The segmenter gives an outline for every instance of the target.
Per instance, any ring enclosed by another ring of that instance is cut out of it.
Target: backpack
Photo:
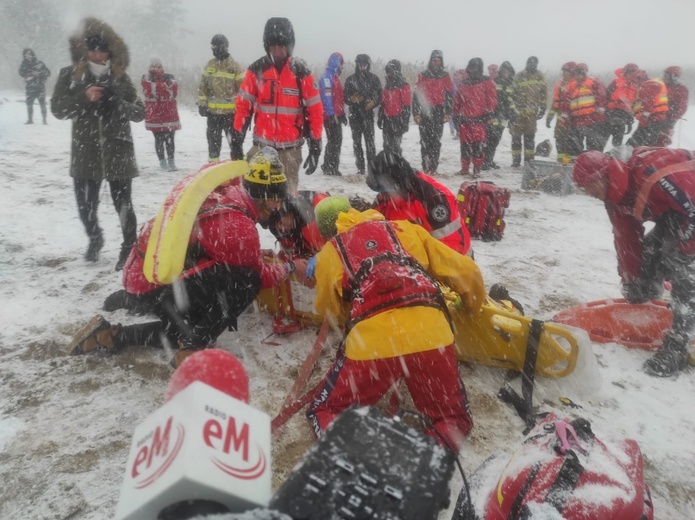
[[[462,489],[452,520],[524,520],[561,518],[567,520],[653,520],[654,514],[649,488],[645,482],[642,453],[634,440],[621,438],[601,439],[593,433],[589,421],[581,418],[572,421],[560,420],[553,414],[549,414],[528,435],[506,465],[484,463],[472,476],[471,497]],[[501,470],[501,476],[495,481],[481,474],[487,471],[499,475]],[[476,490],[475,480],[488,483]]]
[[[457,195],[458,207],[461,217],[464,221],[472,237],[487,241],[501,241],[505,228],[504,213],[510,202],[510,190],[500,187],[491,182],[479,181],[481,182],[463,182]]]

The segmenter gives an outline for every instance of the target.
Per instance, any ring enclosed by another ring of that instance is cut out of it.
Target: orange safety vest
[[[616,87],[607,103],[606,108],[609,109],[616,109],[630,112],[637,95],[637,86],[626,81],[624,77],[620,77],[615,80]]]
[[[665,113],[669,113],[668,90],[664,81],[659,78],[649,80],[642,85],[641,89],[649,88],[650,86],[657,85],[659,86],[658,92],[654,88],[654,96],[650,99],[637,99],[633,109],[637,119],[641,121],[645,108],[648,113],[648,121],[654,114]]]
[[[580,85],[573,79],[567,86],[566,94],[569,101],[570,113],[570,117],[577,117],[591,115],[597,111],[597,106],[595,92],[595,80],[592,78],[588,78]]]

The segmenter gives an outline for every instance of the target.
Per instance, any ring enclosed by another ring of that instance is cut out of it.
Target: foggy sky
[[[261,40],[264,23],[271,16],[287,16],[294,24],[297,42],[294,54],[311,63],[323,63],[332,51],[340,51],[351,61],[357,53],[368,53],[373,60],[398,58],[404,61],[426,61],[432,49],[443,49],[446,64],[464,68],[470,57],[481,57],[486,64],[509,60],[520,70],[529,55],[538,55],[543,69],[558,68],[566,61],[586,62],[592,70],[611,70],[628,62],[635,62],[645,68],[674,64],[685,65],[695,63],[694,0],[477,0],[339,0],[259,0],[248,2],[233,0],[203,0],[192,2],[198,7],[189,10],[190,21],[203,40],[220,31],[230,38],[231,53],[247,63],[263,54]],[[208,41],[201,41],[202,56],[209,54]],[[208,11],[229,12],[229,16],[209,16]],[[192,43],[190,52],[199,52]]]
[[[426,62],[433,48],[444,51],[445,65],[463,68],[471,57],[481,57],[486,64],[509,60],[520,71],[529,55],[538,55],[542,70],[557,70],[567,60],[588,63],[590,71],[608,71],[633,61],[643,68],[655,68],[674,64],[684,66],[695,64],[695,38],[692,26],[695,15],[695,0],[477,0],[242,0],[182,0],[187,13],[186,26],[191,33],[180,38],[185,44],[181,64],[197,65],[210,58],[209,40],[216,33],[224,33],[230,39],[230,52],[236,60],[248,64],[263,54],[262,33],[265,22],[270,16],[286,16],[293,22],[296,36],[295,54],[311,64],[324,64],[331,52],[339,51],[350,61],[359,53],[368,53],[373,60],[397,58],[405,62]],[[121,18],[128,5],[136,1],[142,5],[146,0],[113,0],[104,4],[99,0],[57,0],[65,8],[62,26],[73,28],[84,15],[94,15],[112,23],[111,16]]]

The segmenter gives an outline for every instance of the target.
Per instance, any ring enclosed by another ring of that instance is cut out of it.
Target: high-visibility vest
[[[616,87],[606,105],[606,109],[616,109],[630,112],[637,95],[637,86],[626,81],[624,77],[620,77],[615,80]]]
[[[595,82],[593,78],[588,78],[579,85],[574,79],[567,87],[567,96],[569,100],[570,112],[570,117],[579,117],[594,114],[597,110],[597,106],[595,92]]]

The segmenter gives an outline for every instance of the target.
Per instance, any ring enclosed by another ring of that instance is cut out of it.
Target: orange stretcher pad
[[[460,361],[518,371],[523,369],[531,319],[520,315],[512,307],[488,298],[479,312],[473,315],[462,309],[449,305],[455,337],[455,348]],[[262,290],[256,300],[261,311],[299,321],[304,324],[319,326],[324,320],[313,308],[315,291],[302,285],[292,277],[275,288]],[[560,325],[545,322],[539,345],[536,373],[549,377],[565,377],[575,370],[578,354],[578,344],[571,332]]]

